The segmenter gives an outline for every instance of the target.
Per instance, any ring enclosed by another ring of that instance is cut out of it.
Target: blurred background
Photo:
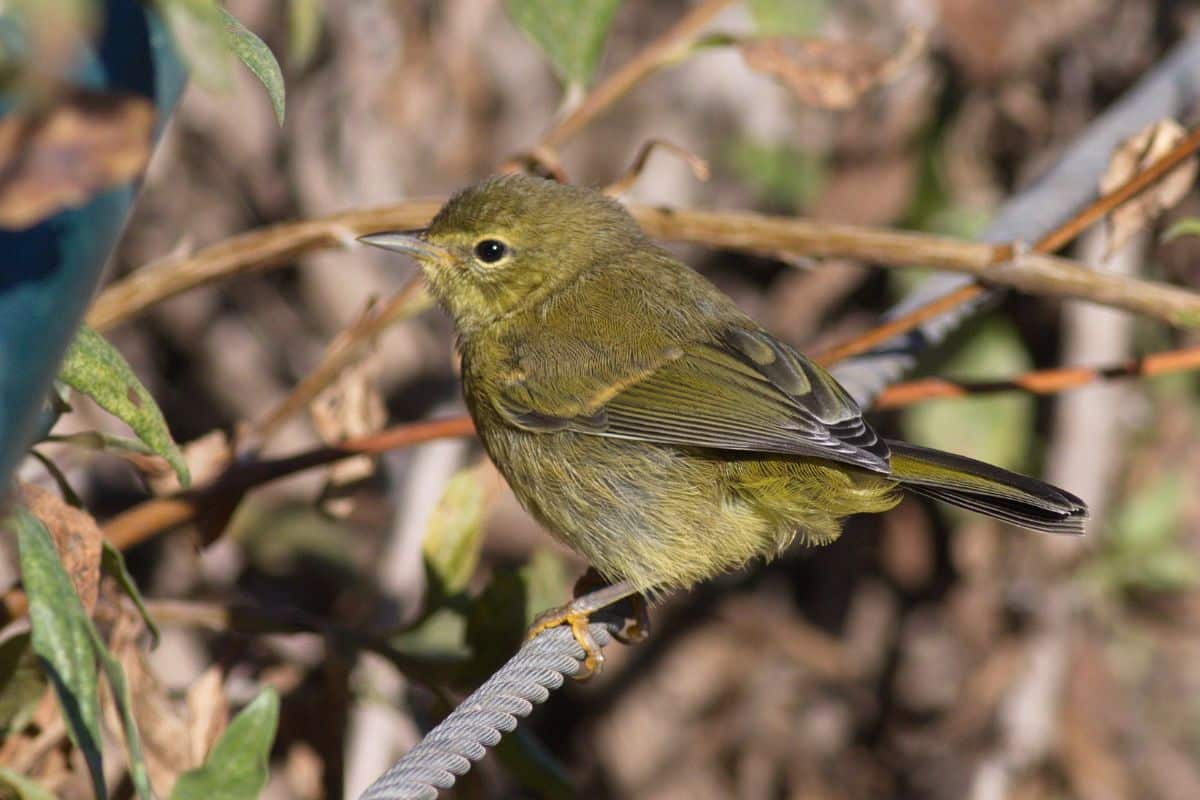
[[[927,402],[871,417],[887,433],[1042,476],[1083,496],[1095,517],[1085,540],[1049,539],[913,498],[884,516],[853,519],[837,543],[745,569],[654,607],[651,640],[635,647],[611,646],[602,676],[561,690],[449,797],[793,798],[1200,798],[1200,417],[1193,373],[1109,382],[1046,398],[1019,393]],[[513,650],[527,614],[563,602],[586,565],[552,541],[519,507],[472,439],[450,439],[290,477],[249,494],[220,539],[187,525],[140,544],[126,554],[165,636],[143,659],[148,683],[172,705],[216,665],[235,707],[271,682],[284,700],[266,798],[353,797]],[[798,0],[727,7],[709,27],[715,32],[812,35],[897,53],[916,29],[927,38],[899,72],[840,111],[816,107],[750,66],[735,48],[713,46],[647,78],[558,152],[571,181],[600,186],[619,178],[648,139],[666,139],[709,163],[707,182],[670,153],[653,156],[625,199],[681,207],[741,209],[974,238],[999,204],[1050,165],[1102,111],[1186,37],[1200,35],[1200,10],[1194,3],[1103,0]],[[239,68],[225,91],[191,84],[155,156],[108,280],[262,226],[417,198],[443,198],[535,144],[575,95],[497,0],[229,1],[227,8],[274,49],[284,69],[289,114],[280,128],[255,77]],[[202,482],[225,462],[227,436],[264,417],[319,363],[328,342],[416,274],[412,262],[349,245],[186,293],[106,332],[157,399],[175,436]],[[1096,306],[1012,294],[922,360],[924,374],[995,380],[1054,365],[1104,364],[1197,342],[1194,335]],[[265,454],[284,455],[403,422],[463,413],[449,322],[435,309],[396,324],[319,401],[268,437]],[[922,276],[848,261],[789,261],[676,245],[672,248],[780,337],[810,352],[866,329]],[[1073,255],[1092,265],[1191,287],[1200,280],[1200,239],[1162,239],[1168,225],[1200,213],[1194,190],[1158,223],[1116,243],[1102,224],[1084,234]],[[122,459],[70,450],[59,464],[101,521],[146,498],[146,481]],[[667,0],[619,4],[598,64],[607,76],[695,5]],[[57,432],[112,425],[82,401]],[[429,586],[438,558],[454,573],[450,586]],[[447,540],[466,555],[437,555]],[[33,462],[22,477],[46,481]]]

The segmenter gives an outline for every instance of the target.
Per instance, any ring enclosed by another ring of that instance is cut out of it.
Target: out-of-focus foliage
[[[322,24],[325,14],[322,0],[288,0],[288,58],[296,67],[303,67],[311,61],[319,43]]]
[[[430,587],[442,596],[451,596],[463,590],[474,573],[478,562],[483,531],[486,491],[482,481],[481,468],[475,467],[459,471],[448,481],[445,491],[432,515],[422,545]]]
[[[621,0],[581,0],[565,3],[554,0],[506,0],[506,6],[512,19],[542,50],[564,82],[571,85],[582,86],[590,82],[600,58],[608,31]]]
[[[738,139],[730,143],[724,157],[735,174],[749,186],[756,188],[761,194],[764,201],[789,211],[797,212],[802,210],[820,193],[824,176],[824,165],[820,159],[805,154],[785,145],[769,145]]]
[[[147,0],[161,11],[176,42],[184,53],[194,77],[201,83],[219,90],[230,87],[233,58],[240,59],[263,84],[280,125],[284,120],[285,94],[282,72],[273,53],[258,36],[244,26],[216,0]],[[0,89],[12,86],[35,86],[49,76],[59,78],[73,63],[75,46],[94,32],[103,0],[16,0],[0,6]],[[320,9],[313,0],[296,0],[292,56],[302,63],[310,56],[319,32]]]
[[[809,35],[816,27],[824,16],[826,9],[826,0],[747,0],[747,5],[760,33],[767,35]]]
[[[1178,221],[1172,225],[1162,234],[1162,242],[1169,242],[1181,237],[1190,236],[1200,236],[1200,218],[1194,217],[1189,217]]]
[[[1183,541],[1183,515],[1189,490],[1185,476],[1174,472],[1159,475],[1134,491],[1114,513],[1109,526],[1108,536],[1093,570],[1094,576],[1106,587],[1116,590],[1180,591],[1196,587],[1200,581],[1200,559]]]
[[[976,398],[930,401],[905,410],[902,422],[906,438],[927,446],[959,453],[990,463],[1019,471],[1028,469],[1035,409],[1033,397],[1017,393],[1010,393]],[[1014,328],[1003,320],[991,319],[955,347],[954,353],[937,367],[939,374],[955,380],[985,380],[993,375],[1019,375],[1031,368],[1031,361]]]
[[[0,733],[6,734],[21,729],[28,723],[34,708],[44,693],[48,680],[39,663],[38,658],[31,645],[30,633],[21,633],[12,636],[0,644]]]
[[[113,579],[124,593],[134,604],[151,638],[153,647],[157,645],[161,637],[158,627],[148,611],[141,593],[127,567],[123,553],[106,540],[103,543],[101,566],[105,574]]]
[[[5,767],[0,767],[0,783],[15,794],[16,800],[54,800],[54,795],[34,782]]]
[[[232,720],[213,748],[205,764],[180,776],[171,794],[171,800],[202,800],[220,797],[229,800],[253,800],[259,796],[268,781],[268,758],[278,723],[279,711],[279,696],[272,688],[266,688]]]

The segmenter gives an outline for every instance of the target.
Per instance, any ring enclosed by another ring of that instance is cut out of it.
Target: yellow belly
[[[818,460],[778,457],[739,457],[576,433],[529,433],[506,428],[484,437],[484,445],[524,506],[554,535],[581,554],[609,581],[627,580],[641,592],[682,588],[736,568],[755,557],[772,558],[798,536],[806,544],[826,543],[839,535],[841,518],[853,513],[884,511],[898,501],[893,480]]]

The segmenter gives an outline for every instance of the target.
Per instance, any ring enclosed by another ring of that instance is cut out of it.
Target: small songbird
[[[363,242],[412,255],[420,263],[430,290],[456,324],[466,402],[484,447],[524,507],[557,537],[582,555],[613,586],[546,614],[535,630],[568,623],[587,653],[589,671],[599,664],[599,650],[587,634],[587,614],[618,598],[684,588],[760,557],[770,559],[796,539],[807,545],[831,542],[848,514],[885,511],[898,503],[902,488],[1029,529],[1057,533],[1080,533],[1088,511],[1080,499],[1051,485],[964,457],[881,438],[863,418],[860,407],[825,370],[764,330],[707,280],[649,241],[622,205],[593,190],[520,175],[484,180],[449,199],[425,231],[368,235]]]

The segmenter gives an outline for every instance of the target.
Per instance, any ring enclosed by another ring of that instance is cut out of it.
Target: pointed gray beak
[[[421,231],[407,231],[405,232],[387,232],[365,235],[358,238],[359,242],[386,250],[408,254],[420,260],[425,260],[429,259],[442,260],[448,256],[448,252],[442,247],[429,243],[420,237]]]

